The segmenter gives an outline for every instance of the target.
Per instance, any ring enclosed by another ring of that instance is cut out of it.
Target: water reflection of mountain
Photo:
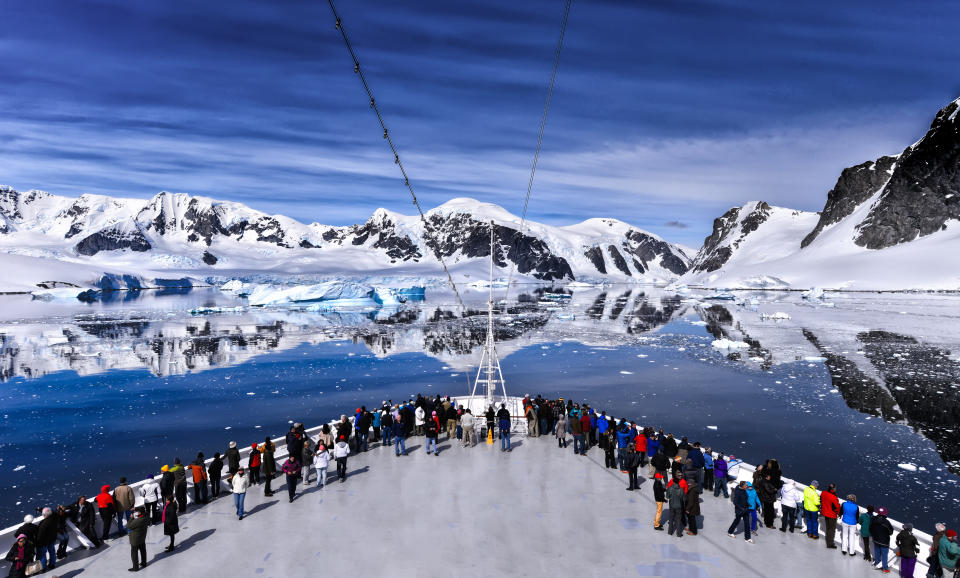
[[[960,474],[960,363],[952,353],[960,339],[949,320],[931,315],[923,303],[914,311],[902,311],[912,306],[897,297],[885,305],[878,301],[840,311],[807,305],[801,301],[788,308],[782,303],[776,306],[790,311],[791,319],[779,322],[764,318],[760,312],[744,306],[715,304],[698,308],[712,335],[745,341],[750,346],[746,353],[732,353],[729,357],[758,363],[766,370],[774,363],[808,360],[813,356],[824,358],[833,387],[839,391],[848,407],[889,422],[906,424],[932,441],[951,471]]]
[[[472,311],[462,319],[445,309],[425,304],[396,310],[308,312],[291,309],[247,309],[243,311],[194,316],[161,312],[134,317],[78,315],[65,322],[12,323],[0,325],[0,381],[16,377],[33,378],[60,371],[73,371],[83,376],[119,369],[146,369],[159,377],[239,364],[268,351],[291,349],[305,343],[350,339],[367,346],[374,355],[382,357],[403,353],[424,353],[460,370],[476,362],[486,334],[486,312]],[[627,290],[613,298],[599,297],[596,290],[548,308],[538,305],[538,295],[526,296],[496,321],[496,336],[501,357],[523,348],[570,334],[587,343],[617,346],[630,341],[631,335],[656,329],[680,314],[680,302],[674,297]]]

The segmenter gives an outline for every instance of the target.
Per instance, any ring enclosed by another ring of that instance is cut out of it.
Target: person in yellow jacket
[[[819,482],[815,480],[803,491],[804,518],[806,526],[806,532],[809,538],[814,539],[819,539],[819,523],[818,518],[821,502],[818,490]]]

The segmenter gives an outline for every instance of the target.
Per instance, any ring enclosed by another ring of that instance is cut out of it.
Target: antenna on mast
[[[492,405],[499,385],[502,390],[504,401],[507,396],[499,359],[495,347],[493,319],[494,251],[494,222],[490,221],[490,268],[487,335],[477,374],[471,394],[471,397],[475,395],[479,385],[483,384],[485,390],[486,406]]]

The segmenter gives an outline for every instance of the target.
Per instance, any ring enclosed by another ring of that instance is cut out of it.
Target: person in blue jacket
[[[747,483],[746,491],[748,499],[748,506],[750,513],[752,531],[756,532],[758,527],[758,517],[757,512],[763,506],[752,483],[748,482]]]
[[[634,437],[633,432],[625,420],[621,420],[617,430],[618,458],[618,462],[621,471],[626,472],[626,449]]]
[[[714,478],[714,461],[710,447],[709,446],[704,448],[703,454],[704,466],[704,474],[703,478],[704,482],[701,486],[701,494],[703,491],[703,487],[705,486],[708,492],[715,487]]]
[[[860,538],[857,526],[859,517],[859,508],[854,494],[850,494],[841,506],[840,514],[841,530],[841,554],[857,555],[857,544]]]
[[[598,442],[601,449],[606,449],[606,437],[605,435],[609,428],[609,422],[605,411],[602,411],[596,420],[596,429],[598,436]]]
[[[510,413],[502,402],[500,410],[497,412],[498,426],[500,431],[501,445],[501,452],[511,452],[512,450],[510,442]]]
[[[697,476],[699,487],[699,493],[703,494],[704,475],[705,461],[703,453],[701,449],[701,445],[699,442],[695,442],[688,453],[687,458],[691,460],[693,465],[697,470]]]
[[[597,415],[593,408],[589,408],[590,427],[589,438],[589,447],[597,446],[597,428],[598,420]]]

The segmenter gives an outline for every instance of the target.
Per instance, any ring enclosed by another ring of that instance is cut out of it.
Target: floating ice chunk
[[[620,374],[625,375],[631,375],[634,373],[630,371],[621,370],[620,373]]]
[[[806,356],[805,358],[804,356],[804,361],[813,362],[825,362],[826,358],[825,357],[817,356]]]
[[[767,319],[782,320],[786,320],[791,319],[790,315],[784,312],[774,312],[776,313],[769,314],[761,313],[761,317]]]
[[[12,470],[15,472],[20,471],[26,468],[26,465],[19,465]]]
[[[646,358],[649,356],[645,354],[638,354],[637,357],[640,358]]]
[[[814,300],[818,300],[822,298],[824,294],[824,290],[819,287],[814,287],[809,290],[802,293],[801,296],[803,299]]]
[[[700,326],[706,326],[707,324],[707,322],[700,320],[696,320],[698,321],[694,321],[690,322],[691,325]]]
[[[255,394],[255,392],[247,392],[246,395],[250,396],[254,396]]]
[[[717,340],[712,341],[712,347],[719,349],[742,349],[749,348],[749,344],[741,341],[735,341],[724,338]]]
[[[910,463],[901,463],[897,465],[899,466],[898,467],[904,470],[912,472],[916,472],[919,468],[915,465]]]
[[[717,430],[718,428],[718,426],[714,425],[709,425],[705,428],[712,430]]]

